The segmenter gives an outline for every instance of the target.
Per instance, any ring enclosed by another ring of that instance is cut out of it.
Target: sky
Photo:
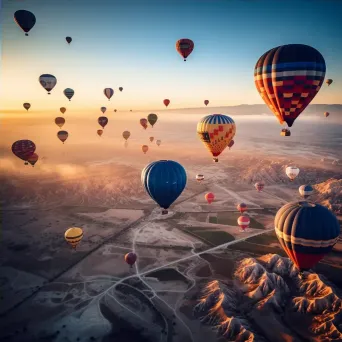
[[[14,116],[27,113],[21,105],[25,102],[31,102],[31,113],[57,112],[62,105],[78,113],[98,113],[101,106],[106,106],[111,110],[156,110],[164,108],[162,101],[165,97],[171,100],[170,108],[202,107],[204,99],[209,99],[212,106],[224,106],[263,103],[254,85],[254,66],[260,56],[268,50],[279,45],[297,43],[310,45],[320,51],[325,59],[327,67],[326,78],[335,79],[330,87],[324,86],[312,103],[333,104],[342,103],[342,1],[334,0],[143,0],[2,0],[1,19],[1,57],[0,112]],[[14,11],[24,8],[34,13],[38,20],[27,38],[13,20]],[[186,63],[175,51],[175,42],[181,38],[191,38],[196,45]],[[38,82],[39,75],[49,73],[57,77],[57,85],[49,96]],[[116,92],[109,103],[102,91],[107,87],[113,88]],[[63,90],[68,87],[76,91],[70,103],[63,94]],[[74,40],[69,46],[64,39],[70,35]],[[124,88],[123,92],[117,91],[120,86]]]

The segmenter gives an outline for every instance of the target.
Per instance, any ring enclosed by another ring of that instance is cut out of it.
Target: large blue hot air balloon
[[[302,201],[304,202],[292,202],[287,204],[280,208],[275,217],[275,232],[282,247],[289,257],[297,267],[301,271],[310,269],[322,259],[326,254],[330,252],[337,241],[340,233],[340,228],[339,223],[335,215],[325,207],[315,203]]]
[[[168,160],[162,160],[153,162],[145,167],[142,171],[141,175],[141,179],[143,186],[152,199],[164,209],[161,213],[167,214],[167,210],[174,201],[180,196],[186,185],[187,179],[186,172],[183,166],[174,161]]]

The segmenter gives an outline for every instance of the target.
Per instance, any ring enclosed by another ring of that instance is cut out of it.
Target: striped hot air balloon
[[[299,188],[299,192],[300,196],[301,196],[305,199],[306,199],[311,195],[313,194],[314,190],[312,186],[308,184],[306,185],[301,185]]]
[[[74,90],[70,88],[66,88],[63,93],[64,93],[64,94],[69,100],[70,102],[71,100],[71,99],[74,95]]]
[[[249,227],[250,222],[250,218],[248,216],[244,215],[242,216],[240,216],[237,220],[238,225],[239,225],[243,232],[244,231]]]
[[[65,236],[65,240],[70,244],[73,249],[76,249],[77,245],[79,244],[83,237],[83,232],[82,228],[76,227],[72,227],[67,230],[66,231],[64,235]]]
[[[104,94],[108,99],[109,101],[110,99],[113,95],[114,94],[114,90],[111,88],[105,88],[104,90]]]

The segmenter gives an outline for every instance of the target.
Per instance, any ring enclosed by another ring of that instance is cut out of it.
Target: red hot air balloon
[[[137,259],[137,255],[135,253],[131,252],[130,252],[126,254],[124,258],[126,263],[132,268],[135,263]]]
[[[148,126],[148,124],[147,126],[148,120],[146,118],[142,118],[141,120],[140,118],[140,125],[146,130]]]
[[[241,203],[237,205],[237,208],[239,212],[243,214],[247,209],[247,205],[245,203]]]
[[[28,157],[27,162],[31,164],[32,166],[33,168],[35,164],[38,161],[39,157],[36,153],[34,153]]]
[[[213,193],[207,193],[206,195],[205,193],[205,198],[208,203],[211,204],[214,200],[215,197]]]
[[[194,43],[193,41],[189,39],[183,38],[184,39],[179,39],[176,43],[176,49],[179,54],[183,57],[184,61],[186,61],[186,59],[192,52],[194,48]]]
[[[204,103],[206,107],[209,103],[209,100],[205,100]]]
[[[35,152],[36,148],[36,146],[32,141],[28,140],[18,140],[12,144],[12,151],[14,155],[23,160],[24,160],[26,165],[27,165],[27,161],[30,156]]]
[[[247,216],[240,216],[237,221],[238,224],[242,230],[242,231],[246,231],[244,230],[249,227],[250,221],[249,217]]]
[[[108,118],[104,116],[102,116],[98,118],[98,122],[100,126],[104,129],[108,122]]]
[[[262,182],[257,182],[256,184],[255,182],[255,187],[258,192],[261,192],[262,191],[264,187],[264,183]]]
[[[169,103],[170,105],[170,100],[168,99],[164,99],[163,102],[166,107],[168,107]]]

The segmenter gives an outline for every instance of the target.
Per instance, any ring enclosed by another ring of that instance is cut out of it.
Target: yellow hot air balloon
[[[220,114],[212,114],[205,117],[201,119],[197,125],[197,133],[199,137],[212,155],[215,162],[218,162],[218,157],[229,144],[234,137],[236,132],[236,126],[234,121],[228,116]]]
[[[83,231],[81,228],[77,227],[72,227],[68,229],[67,229],[64,236],[65,236],[65,240],[72,246],[72,248],[76,249],[77,246],[83,237]]]

